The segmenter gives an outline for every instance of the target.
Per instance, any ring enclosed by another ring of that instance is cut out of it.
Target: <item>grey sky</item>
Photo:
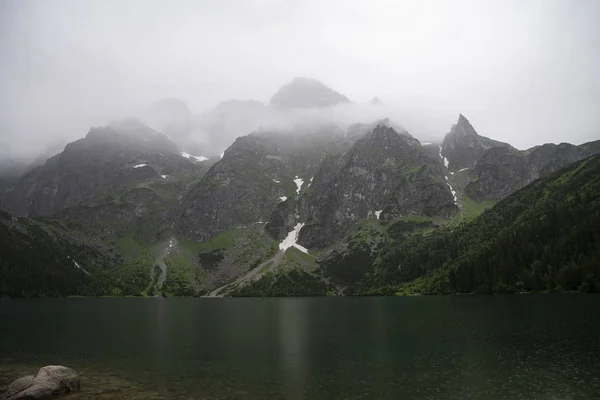
[[[17,154],[38,149],[56,136],[82,137],[91,125],[104,125],[112,118],[129,114],[149,103],[168,96],[185,100],[194,111],[201,111],[230,98],[266,100],[280,87],[296,76],[313,77],[360,103],[376,96],[398,109],[399,122],[417,137],[444,135],[461,111],[480,133],[524,148],[547,141],[579,143],[600,138],[600,2],[595,0],[401,1],[295,0],[193,0],[187,1],[117,0],[0,0],[0,143],[10,143]]]

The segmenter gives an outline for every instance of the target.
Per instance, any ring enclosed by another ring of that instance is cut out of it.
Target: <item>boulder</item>
[[[75,371],[68,367],[52,365],[40,368],[37,374],[23,377],[16,380],[10,384],[4,393],[0,394],[0,399],[5,400],[38,400],[47,399],[72,392],[79,391],[80,385],[80,379]]]

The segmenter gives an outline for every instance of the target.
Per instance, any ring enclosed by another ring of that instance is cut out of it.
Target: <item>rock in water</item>
[[[53,397],[74,392],[79,391],[80,387],[80,378],[74,370],[67,367],[54,365],[40,368],[36,375],[25,376],[16,380],[10,384],[5,392],[0,395],[0,399],[5,400],[34,400],[49,399]]]

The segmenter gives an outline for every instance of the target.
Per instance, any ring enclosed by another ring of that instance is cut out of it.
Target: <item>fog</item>
[[[326,116],[344,122],[389,116],[419,139],[442,138],[462,112],[479,133],[524,148],[545,142],[567,141],[576,144],[600,138],[600,2],[593,0],[570,1],[566,0],[431,1],[213,0],[198,1],[110,0],[56,0],[38,1],[4,0],[0,2],[0,157],[30,157],[64,142],[84,136],[91,126],[105,125],[114,118],[146,115],[156,101],[167,98],[178,99],[187,104],[192,122],[208,114],[218,103],[232,99],[255,100],[267,104],[271,95],[298,75],[315,78],[351,99],[355,104],[324,111]],[[204,130],[195,128],[193,135],[212,152],[225,145]],[[384,102],[382,107],[359,106],[376,96]]]

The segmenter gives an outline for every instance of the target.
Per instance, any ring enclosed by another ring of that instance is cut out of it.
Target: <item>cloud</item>
[[[546,141],[579,143],[600,138],[600,59],[598,30],[600,3],[593,0],[484,1],[476,0],[441,1],[371,1],[208,0],[204,1],[104,0],[6,1],[0,2],[0,142],[9,142],[15,154],[33,153],[55,141],[82,137],[92,125],[104,125],[111,119],[127,116],[161,98],[182,98],[197,114],[231,98],[252,99],[267,102],[271,95],[297,75],[313,77],[360,103],[377,96],[397,108],[401,123],[416,136],[445,134],[461,111],[480,133],[524,148]]]

